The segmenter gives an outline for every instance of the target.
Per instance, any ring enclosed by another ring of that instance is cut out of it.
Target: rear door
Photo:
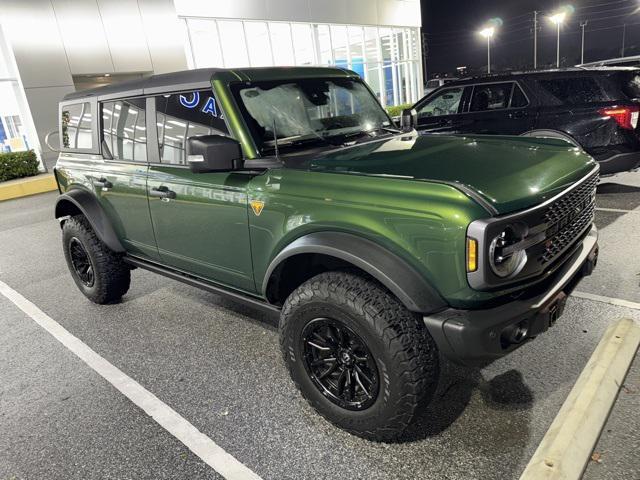
[[[248,206],[246,186],[252,177],[238,173],[192,173],[186,163],[186,142],[189,137],[214,134],[229,135],[225,121],[211,89],[188,91],[156,96],[149,99],[150,114],[154,118],[149,123],[149,138],[153,138],[154,147],[148,182],[149,205],[160,256],[164,264],[220,284],[247,291],[255,291],[252,269],[248,222]]]
[[[519,135],[530,130],[535,120],[529,108],[529,100],[517,82],[509,81],[508,82],[486,83],[474,85],[468,109],[462,116],[460,131],[464,133],[469,133],[499,135]]]
[[[84,104],[81,109],[71,105],[62,108],[62,132],[63,142],[79,147],[85,147],[90,143],[95,145],[98,155],[92,155],[75,175],[83,176],[88,187],[93,189],[95,195],[107,215],[121,242],[128,252],[143,257],[157,259],[158,255],[150,219],[146,191],[147,168],[144,99],[130,98],[101,104],[95,101]],[[95,125],[95,138],[91,139],[85,127],[90,124]]]
[[[459,131],[461,119],[459,114],[462,110],[465,100],[465,96],[470,90],[468,87],[461,86],[457,87],[449,87],[443,88],[416,105],[416,109],[418,114],[418,123],[417,130],[421,133],[455,133]]]

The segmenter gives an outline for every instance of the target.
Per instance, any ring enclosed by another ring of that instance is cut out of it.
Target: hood
[[[390,139],[369,142],[314,155],[289,159],[287,166],[315,171],[377,176],[392,176],[412,180],[460,183],[475,191],[494,207],[500,214],[508,213],[538,204],[562,191],[589,173],[597,165],[593,159],[578,149],[561,140],[528,138],[508,136],[453,136],[408,134],[396,136]]]

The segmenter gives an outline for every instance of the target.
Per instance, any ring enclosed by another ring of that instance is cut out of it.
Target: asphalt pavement
[[[399,444],[380,444],[363,440],[337,429],[314,413],[293,387],[280,358],[276,318],[139,269],[132,272],[132,288],[120,305],[94,306],[79,293],[66,269],[60,243],[60,230],[52,214],[56,193],[0,203],[0,279],[39,307],[46,314],[181,415],[223,449],[264,479],[414,479],[507,479],[519,477],[608,325],[620,317],[640,318],[637,310],[571,296],[564,314],[552,329],[508,356],[480,370],[447,365],[435,400]],[[0,479],[100,479],[220,478],[211,468],[4,297],[0,296]],[[640,303],[640,267],[633,248],[640,243],[640,173],[619,176],[599,186],[597,221],[601,237],[601,258],[595,274],[578,285],[578,291]],[[616,474],[639,471],[638,447],[631,453],[629,435],[637,443],[637,435],[623,419],[640,411],[640,397],[623,391],[597,448],[608,452],[587,468],[587,478],[630,478]],[[627,379],[637,388],[638,360]]]

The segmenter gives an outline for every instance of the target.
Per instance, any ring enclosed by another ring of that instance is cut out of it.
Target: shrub
[[[40,172],[38,171],[39,163],[34,151],[31,150],[22,152],[0,153],[0,182],[23,177],[36,175]]]
[[[402,112],[404,109],[412,107],[412,104],[401,104],[403,105],[385,107],[387,111],[391,117],[397,117],[401,116]]]

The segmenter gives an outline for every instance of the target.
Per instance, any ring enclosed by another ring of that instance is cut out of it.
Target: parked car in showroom
[[[397,439],[434,394],[440,373],[440,354],[467,364],[500,358],[547,330],[561,316],[568,293],[596,264],[598,247],[593,218],[599,166],[592,158],[561,140],[502,137],[419,136],[410,122],[399,132],[366,84],[354,72],[337,68],[297,68],[207,69],[161,75],[67,95],[60,105],[61,152],[54,171],[60,191],[54,215],[61,222],[63,251],[73,280],[85,296],[97,304],[117,303],[129,290],[132,268],[141,268],[280,315],[280,342],[283,358],[298,389],[320,414],[350,432],[374,440]]]
[[[470,134],[513,135],[560,138],[580,147],[600,163],[602,176],[637,169],[640,165],[640,139],[637,126],[640,108],[640,68],[583,68],[490,75],[451,82],[421,99],[414,107],[418,114],[418,130],[422,132]]]

